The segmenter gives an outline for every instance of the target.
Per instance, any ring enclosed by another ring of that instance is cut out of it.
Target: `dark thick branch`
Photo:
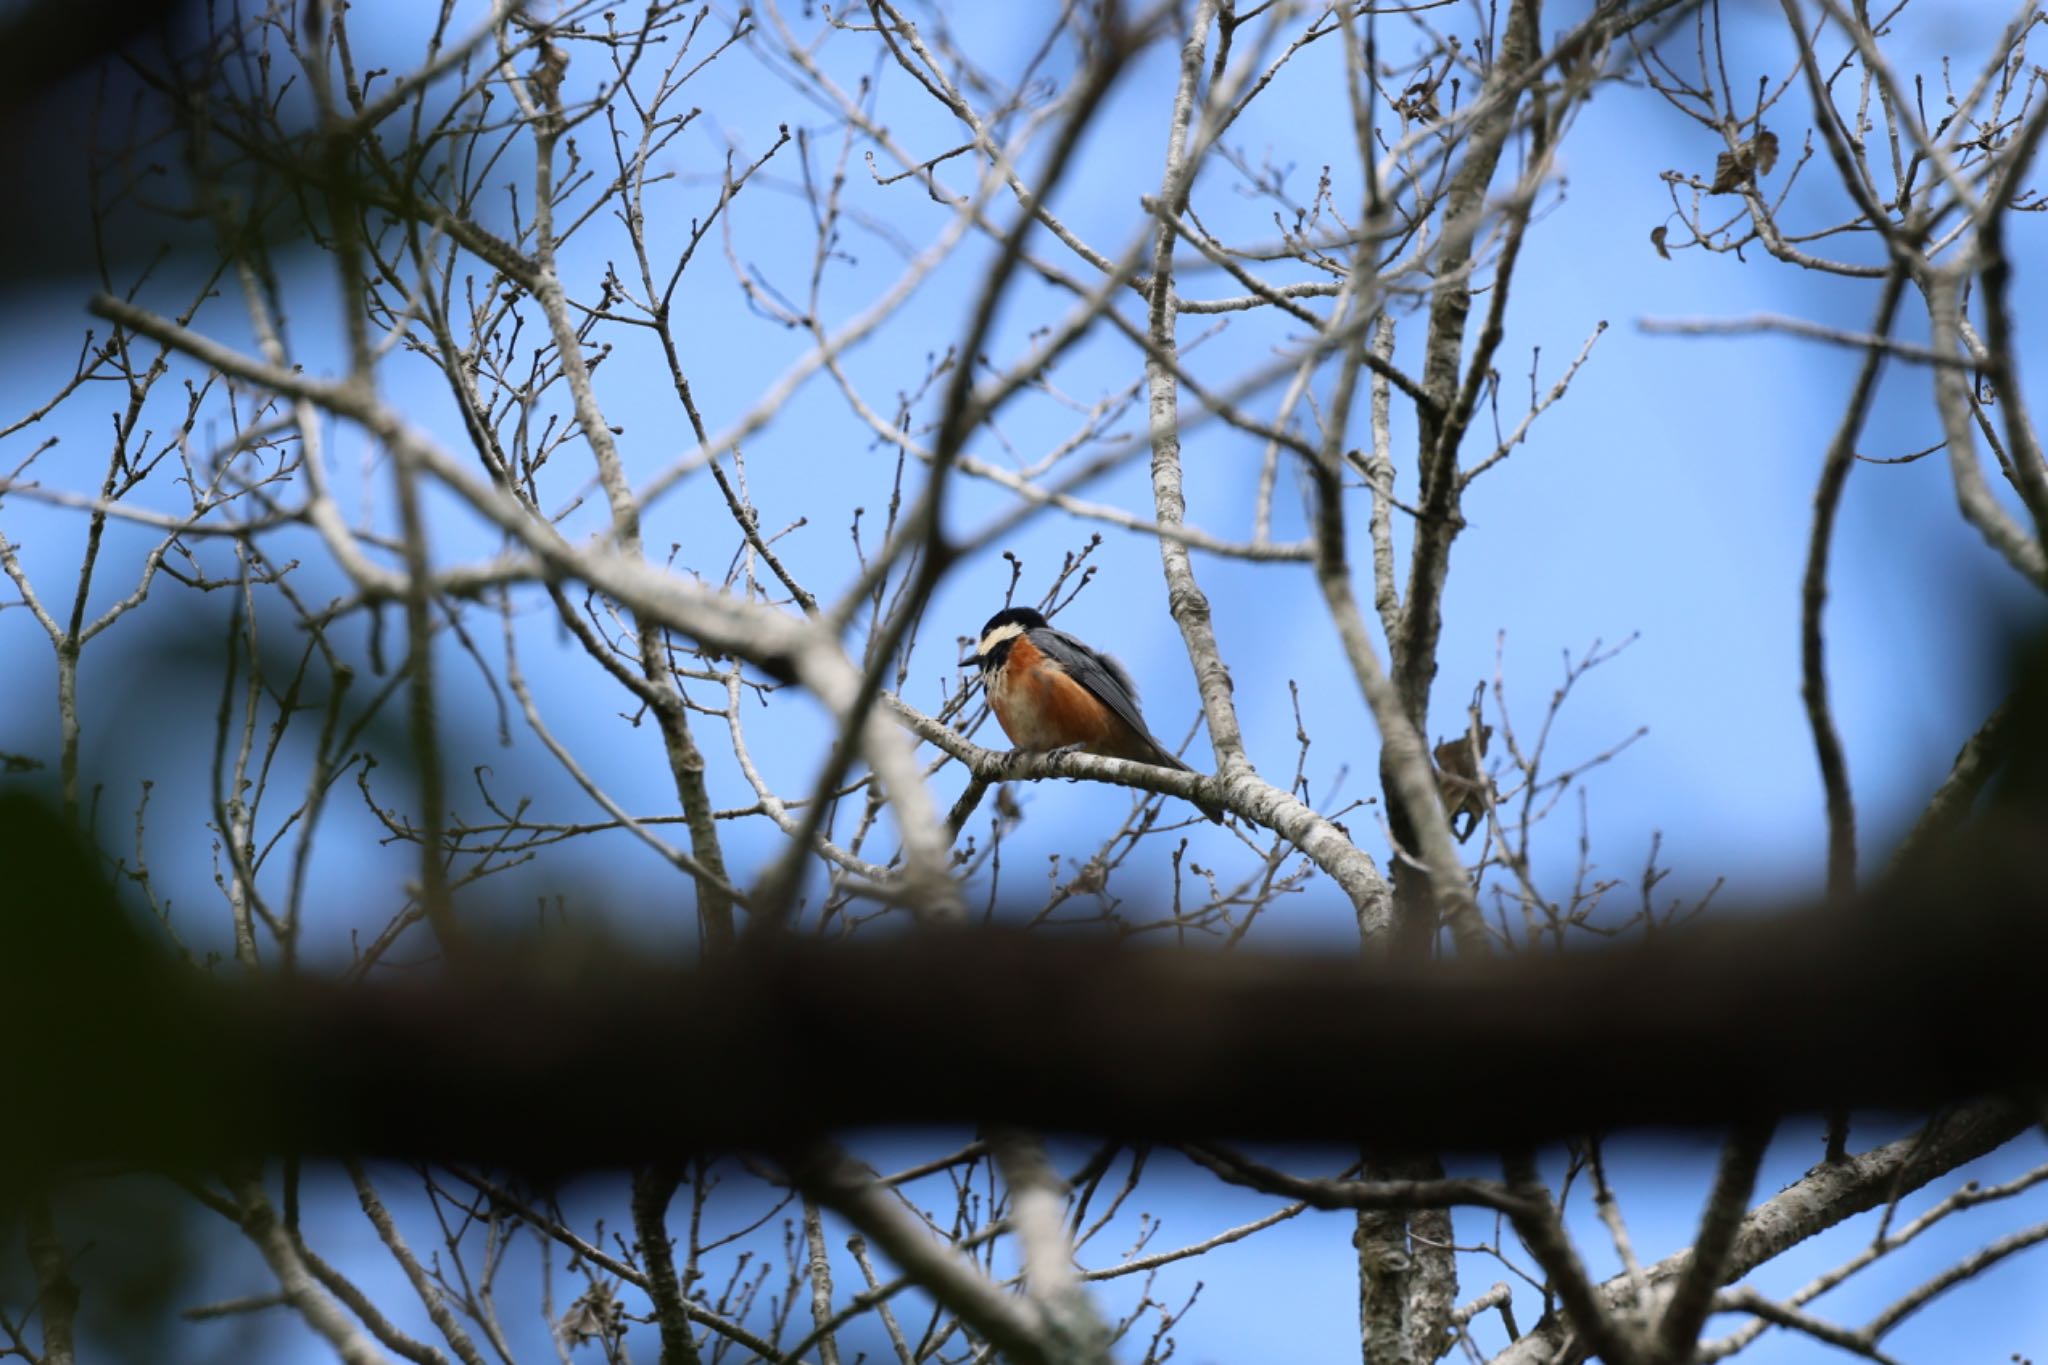
[[[698,1365],[701,1359],[690,1326],[666,1228],[668,1207],[681,1180],[680,1168],[672,1163],[659,1163],[634,1172],[631,1209],[636,1247],[652,1299],[661,1342],[660,1365]]]
[[[1215,955],[960,930],[841,945],[775,944],[696,970],[550,944],[546,960],[514,954],[430,981],[363,987],[308,980],[207,984],[148,957],[86,877],[51,865],[55,820],[19,798],[0,803],[0,1027],[21,1092],[45,1096],[38,1122],[0,1129],[0,1171],[105,1159],[177,1164],[276,1151],[420,1158],[467,1156],[542,1172],[674,1158],[691,1150],[785,1146],[829,1128],[1003,1120],[1141,1139],[1251,1138],[1485,1149],[1613,1125],[1711,1125],[1833,1106],[1915,1108],[2048,1080],[2048,1017],[2038,1007],[2038,966],[2048,947],[2032,850],[2023,833],[1957,847],[1955,861],[1832,912],[1733,917],[1633,947],[1546,957],[1377,969],[1345,955]],[[600,1125],[535,1121],[536,1100],[575,1094],[639,1096]],[[688,1060],[690,1087],[647,1087],[647,1067],[663,1056]]]
[[[1489,71],[1484,99],[1495,101],[1475,123],[1463,157],[1444,195],[1426,347],[1423,387],[1435,404],[1435,411],[1424,410],[1419,428],[1420,508],[1400,631],[1391,641],[1392,673],[1416,729],[1426,733],[1429,689],[1436,672],[1436,647],[1441,628],[1441,601],[1452,541],[1457,533],[1457,454],[1463,428],[1457,422],[1460,371],[1471,305],[1473,253],[1483,219],[1486,194],[1515,123],[1517,105],[1528,84],[1528,67],[1538,55],[1540,0],[1512,0],[1500,32],[1500,48]]]
[[[1724,1147],[1718,1172],[1700,1223],[1691,1258],[1677,1276],[1656,1333],[1662,1360],[1688,1361],[1712,1304],[1714,1292],[1726,1279],[1726,1269],[1742,1224],[1773,1129],[1767,1124],[1746,1125],[1732,1136]]]
[[[1823,615],[1828,592],[1828,562],[1834,524],[1855,455],[1855,445],[1867,417],[1885,355],[1883,340],[1888,338],[1905,283],[1905,273],[1895,266],[1886,277],[1869,346],[1842,419],[1825,455],[1816,497],[1801,592],[1801,693],[1813,738],[1825,792],[1828,827],[1828,888],[1831,895],[1845,895],[1854,885],[1856,864],[1856,817],[1845,752],[1833,718],[1827,678]]]

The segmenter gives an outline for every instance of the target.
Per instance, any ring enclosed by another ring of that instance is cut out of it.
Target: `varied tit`
[[[1016,749],[1030,751],[1073,749],[1185,771],[1194,771],[1153,738],[1139,712],[1135,687],[1120,663],[1049,625],[1040,612],[1013,606],[995,614],[985,626],[971,662],[978,664],[994,715]],[[1208,819],[1221,823],[1221,807],[1196,802]]]

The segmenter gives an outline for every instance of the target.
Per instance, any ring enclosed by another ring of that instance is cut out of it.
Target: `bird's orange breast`
[[[1094,750],[1112,743],[1120,726],[1109,708],[1023,637],[1011,643],[1007,659],[989,680],[988,693],[997,720],[1015,747],[1027,750],[1044,750],[1079,744]]]

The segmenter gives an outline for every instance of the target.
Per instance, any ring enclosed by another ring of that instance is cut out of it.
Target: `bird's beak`
[[[969,653],[960,658],[959,665],[964,668],[973,667],[979,665],[979,655],[976,653]]]

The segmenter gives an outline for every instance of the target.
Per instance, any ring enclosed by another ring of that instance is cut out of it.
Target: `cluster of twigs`
[[[178,655],[215,692],[204,810],[225,935],[164,868],[165,800],[147,780],[106,860],[192,974],[318,979],[369,990],[407,964],[487,955],[471,892],[561,850],[631,839],[665,864],[706,972],[783,941],[992,918],[1228,952],[1304,894],[1341,897],[1380,970],[1664,934],[1712,898],[1668,898],[1653,846],[1628,909],[1590,851],[1583,777],[1633,741],[1561,759],[1550,732],[1577,681],[1616,652],[1597,643],[1574,657],[1533,730],[1501,671],[1450,725],[1430,715],[1462,500],[1568,392],[1607,324],[1504,414],[1500,378],[1518,264],[1557,182],[1559,150],[1592,94],[1637,79],[1719,140],[1714,170],[1675,171],[1655,251],[1725,253],[1872,282],[1872,326],[1854,333],[1776,317],[1662,324],[1675,331],[1791,330],[1863,356],[1821,468],[1804,588],[1803,692],[1827,799],[1831,897],[1855,897],[1856,819],[1821,629],[1842,486],[1864,452],[1866,420],[1887,366],[1925,366],[1961,514],[2024,580],[2048,588],[2048,470],[2018,371],[2009,237],[2047,120],[2029,6],[1935,93],[1885,49],[1886,16],[1845,0],[1785,0],[1785,69],[1736,85],[1718,3],[1610,0],[1561,29],[1530,0],[1490,8],[1230,0],[1050,6],[1020,58],[993,69],[944,7],[858,6],[442,5],[408,49],[345,8],[304,1],[209,15],[197,43],[134,51],[89,158],[92,231],[153,215],[206,225],[210,247],[136,266],[96,236],[95,323],[55,392],[1,429],[0,499],[71,509],[87,529],[74,571],[0,529],[0,565],[53,660],[55,798],[75,828],[104,831],[87,693],[109,631],[173,591],[228,601],[221,651]],[[261,1253],[275,1290],[192,1310],[210,1319],[283,1303],[347,1361],[516,1358],[499,1288],[509,1246],[531,1236],[554,1347],[626,1359],[630,1324],[651,1322],[662,1358],[837,1362],[868,1329],[901,1361],[1167,1359],[1196,1296],[1159,1287],[1157,1272],[1320,1208],[1352,1215],[1366,1360],[1719,1360],[1775,1325],[1873,1359],[1905,1316],[2048,1230],[1999,1238],[1855,1327],[1818,1316],[1814,1299],[1955,1213],[2025,1193],[2042,1170],[1899,1215],[1900,1200],[2024,1130],[2025,1110],[1982,1101],[1857,1154],[1838,1116],[1824,1165],[1752,1208],[1772,1128],[1756,1114],[1727,1142],[1691,1248],[1647,1264],[1634,1252],[1595,1132],[1581,1139],[1555,1192],[1520,1149],[1490,1179],[1451,1178],[1427,1129],[1390,1124],[1339,1172],[1306,1175],[1203,1141],[1165,1153],[1114,1142],[1064,1171],[1035,1132],[990,1120],[968,1144],[887,1176],[834,1142],[832,1111],[798,1134],[736,1129],[745,1159],[638,1157],[623,1218],[460,1162],[394,1174],[346,1164],[351,1191],[435,1334],[424,1341],[322,1251],[297,1175],[242,1153],[176,1179]],[[1213,772],[1001,751],[965,672],[931,686],[913,666],[947,575],[1055,516],[1088,537],[1050,574],[1011,558],[1009,596],[1057,612],[1090,586],[1102,537],[1149,537],[1198,692]],[[1312,577],[1379,750],[1377,791],[1347,795],[1297,711],[1288,771],[1251,754],[1196,557]],[[55,1365],[73,1360],[82,1271],[48,1190],[26,1201],[32,1295],[0,1311],[12,1352]],[[1017,866],[1018,782],[1057,776],[1128,787],[1122,819],[1035,875]],[[1072,208],[1132,90],[1151,92],[1163,153],[1114,241]],[[837,450],[878,470],[840,548],[825,533],[846,509],[777,514],[804,405],[824,403]],[[1282,1202],[1256,1218],[1162,1251],[1140,1177],[1179,1162]],[[403,889],[339,933],[322,922],[321,873],[352,840],[405,853]],[[566,653],[660,767],[663,801],[647,808],[551,682]],[[1214,427],[1260,452],[1242,516],[1197,525],[1184,444]],[[1248,107],[1315,100],[1328,162],[1308,189],[1236,135]],[[582,805],[569,813],[487,766],[454,770],[456,714],[538,747]],[[692,137],[765,80],[795,95],[806,116],[686,177]],[[1791,1245],[1883,1206],[1872,1244],[1785,1297],[1739,1283]],[[2008,745],[2003,710],[1965,750],[1915,839],[1956,828]],[[117,396],[102,469],[59,464],[57,426],[100,394]],[[774,339],[722,358],[704,293],[722,285]],[[1624,1271],[1596,1282],[1566,1222],[1588,1199]],[[720,1105],[684,1056],[644,1058],[638,1083]],[[1561,885],[1544,823],[1579,801],[1576,868]],[[1188,833],[1191,797],[1226,808],[1231,828],[1207,844]],[[1421,1020],[1407,1061],[1465,1086]],[[1130,506],[1099,489],[1142,463],[1150,498]],[[1307,491],[1301,534],[1286,539],[1283,474]],[[1222,324],[1268,347],[1211,362]],[[1460,1303],[1460,1284],[1491,1260],[1508,1279]],[[1506,1219],[1475,1241],[1461,1205]],[[1746,1323],[1703,1341],[1711,1313]],[[824,1211],[854,1231],[839,1256]]]

